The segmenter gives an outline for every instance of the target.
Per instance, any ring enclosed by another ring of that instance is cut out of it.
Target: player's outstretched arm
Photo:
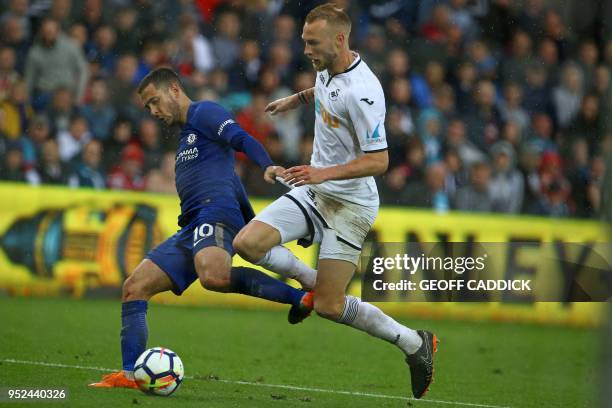
[[[310,88],[297,93],[284,98],[279,99],[272,102],[266,106],[265,111],[273,115],[297,108],[302,104],[308,104],[314,102],[314,88]]]
[[[325,181],[332,180],[341,180],[380,175],[386,171],[388,166],[388,154],[387,150],[377,152],[367,153],[345,164],[328,167],[320,168],[313,167],[309,165],[297,166],[285,170],[281,175],[287,182],[295,186],[307,184],[319,184]]]

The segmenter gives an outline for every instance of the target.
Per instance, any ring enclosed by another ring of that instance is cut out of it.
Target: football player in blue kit
[[[240,127],[223,107],[211,101],[194,102],[186,94],[180,79],[174,71],[168,68],[160,68],[151,72],[141,82],[137,90],[144,105],[151,114],[168,125],[181,125],[180,136],[176,159],[176,186],[180,199],[181,213],[178,220],[180,230],[148,253],[123,284],[121,345],[123,364],[123,370],[106,375],[91,386],[137,388],[133,375],[134,362],[146,348],[147,338],[146,314],[148,301],[154,294],[171,290],[178,296],[196,280],[205,288],[213,291],[244,294],[291,305],[290,320],[292,324],[305,318],[312,308],[304,292],[296,289],[253,268],[232,266],[233,247],[232,242],[235,236],[255,215],[242,184],[234,170],[235,151],[243,152],[264,170],[274,165],[263,146]],[[278,245],[258,264],[284,276],[297,279],[306,288],[314,286],[316,271],[301,262],[284,247]]]

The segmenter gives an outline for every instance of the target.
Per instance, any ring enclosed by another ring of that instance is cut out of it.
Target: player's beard
[[[319,62],[318,66],[313,63],[314,68],[318,71],[328,70],[332,67],[333,63],[337,57],[337,53],[332,52],[321,54],[321,58],[318,58]]]
[[[180,116],[181,118],[180,111],[180,107],[177,101],[173,100],[171,100],[169,105],[171,114],[172,116],[172,121],[170,124],[170,126],[174,125],[180,122]]]

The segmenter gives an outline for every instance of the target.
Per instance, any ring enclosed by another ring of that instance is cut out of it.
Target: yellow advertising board
[[[22,184],[2,183],[0,189],[0,288],[10,294],[87,297],[119,296],[122,282],[140,261],[146,252],[176,231],[179,206],[177,197],[156,194],[47,187],[33,187]],[[528,241],[538,243],[554,242],[560,245],[568,244],[603,243],[609,241],[607,232],[601,224],[591,221],[547,219],[534,217],[485,215],[452,213],[442,214],[402,208],[382,208],[379,214],[368,242],[499,242]],[[548,302],[517,304],[498,302],[479,303],[429,302],[384,302],[377,305],[393,315],[435,318],[480,319],[580,326],[595,326],[603,322],[605,306],[601,303],[570,303]],[[200,305],[227,305],[245,307],[281,307],[271,303],[238,295],[219,294],[204,290],[196,282],[180,297],[167,293],[156,296],[155,301],[166,303]],[[300,258],[312,266],[316,265],[318,247],[303,248],[291,243],[288,247]],[[357,273],[349,288],[350,292],[359,296],[361,292],[361,276]],[[269,201],[251,200],[256,211],[260,211]],[[246,264],[240,257],[235,257],[235,264]]]

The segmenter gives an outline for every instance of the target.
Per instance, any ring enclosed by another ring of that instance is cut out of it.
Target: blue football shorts
[[[198,251],[204,248],[214,246],[225,249],[230,255],[234,255],[232,243],[235,236],[245,223],[240,212],[212,210],[206,208],[199,211],[189,224],[184,227],[158,246],[151,250],[146,256],[166,273],[173,283],[172,291],[177,295],[181,295],[198,277],[195,267],[194,258]]]

